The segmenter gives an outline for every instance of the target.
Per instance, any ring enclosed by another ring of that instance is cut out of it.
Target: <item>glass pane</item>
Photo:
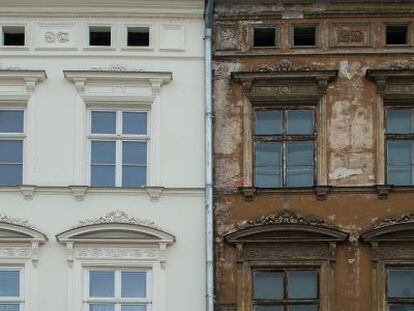
[[[121,296],[127,298],[131,297],[136,298],[146,298],[146,272],[121,272]]]
[[[388,272],[388,297],[405,298],[414,298],[414,270],[394,270]]]
[[[284,273],[266,272],[256,272],[254,275],[254,299],[283,299],[284,293]]]
[[[22,133],[24,132],[23,127],[24,122],[23,120],[24,116],[24,112],[22,111],[18,111],[0,110],[0,132],[5,133]]]
[[[107,112],[95,111],[93,112],[92,113],[92,123],[91,132],[94,134],[115,134],[116,132],[116,112]]]
[[[308,299],[317,298],[318,289],[317,272],[315,271],[290,271],[287,273],[288,277],[288,298],[297,299]]]
[[[20,308],[19,304],[0,304],[0,311],[19,311],[20,309]]]
[[[257,306],[253,309],[256,311],[283,311],[283,307],[281,306]]]
[[[288,110],[287,115],[287,133],[290,135],[310,135],[314,133],[313,111],[309,110]]]
[[[281,183],[280,181],[281,151],[281,143],[275,142],[257,142],[255,150],[255,187],[280,187]]]
[[[412,155],[412,151],[413,141],[389,141],[387,145],[387,152],[388,184],[401,185],[408,185],[412,184],[411,175]]]
[[[113,165],[92,165],[91,168],[91,186],[100,187],[114,187],[115,185],[115,166]]]
[[[3,162],[22,163],[23,157],[23,141],[19,140],[4,140],[0,141],[0,162]]]
[[[288,142],[287,145],[287,187],[308,187],[314,185],[314,142]]]
[[[116,151],[116,142],[112,141],[92,141],[91,144],[91,158],[92,164],[102,163],[103,164],[114,164],[116,156],[115,157]]]
[[[389,311],[414,311],[414,305],[390,305],[389,307]]]
[[[121,311],[145,311],[147,310],[146,306],[142,305],[122,305],[121,307]]]
[[[145,167],[133,166],[126,166],[124,165],[122,169],[122,186],[125,187],[142,187],[146,185],[146,181],[147,177],[146,174],[147,168]]]
[[[123,115],[123,134],[134,134],[143,135],[147,134],[147,113],[145,112],[124,112]]]
[[[22,183],[22,165],[16,164],[10,165],[12,164],[0,164],[0,185],[3,186],[12,186],[21,185]]]
[[[255,134],[258,135],[274,135],[281,134],[281,112],[279,111],[256,111],[256,125]]]
[[[115,305],[103,304],[90,304],[89,307],[89,311],[115,311]]]
[[[314,305],[296,305],[292,306],[288,306],[288,311],[318,311],[318,306]]]
[[[122,145],[123,150],[122,151],[123,164],[137,164],[146,165],[147,161],[147,143],[145,142],[123,142]]]
[[[0,297],[19,297],[20,295],[20,272],[18,271],[0,271]]]
[[[412,110],[408,109],[400,110],[390,109],[388,110],[387,111],[387,133],[394,134],[407,134],[412,133]]]
[[[114,297],[114,293],[115,271],[90,271],[89,276],[89,297]],[[96,309],[99,310],[101,309]],[[102,309],[105,310],[107,309]]]

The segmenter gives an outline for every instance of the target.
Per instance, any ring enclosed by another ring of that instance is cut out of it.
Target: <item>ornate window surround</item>
[[[334,283],[334,275],[336,255],[336,244],[347,239],[348,234],[331,227],[323,220],[309,216],[302,216],[290,210],[283,210],[278,213],[255,220],[251,220],[241,224],[240,229],[225,236],[225,242],[236,247],[237,273],[236,279],[237,285],[237,311],[252,311],[252,273],[255,268],[286,268],[293,267],[316,268],[320,269],[320,294],[321,300],[320,311],[329,311],[334,309],[332,290]]]
[[[161,101],[160,94],[162,86],[171,82],[173,78],[172,72],[127,71],[124,67],[120,68],[115,68],[87,70],[65,70],[64,75],[66,79],[74,84],[79,95],[77,102],[77,118],[76,129],[77,137],[82,140],[76,144],[78,149],[75,153],[81,157],[74,162],[77,163],[76,172],[76,182],[77,186],[87,185],[88,175],[88,165],[89,161],[86,135],[88,126],[88,109],[129,108],[141,109],[149,111],[150,132],[151,140],[149,143],[148,172],[148,182],[147,189],[157,188],[159,195],[162,190],[159,184],[159,148]]]
[[[329,82],[335,79],[338,73],[338,70],[319,70],[309,67],[294,66],[289,60],[281,60],[274,68],[261,71],[249,72],[231,72],[231,79],[243,87],[245,97],[243,104],[243,192],[247,198],[251,198],[256,191],[253,184],[253,106],[273,106],[286,107],[298,105],[305,105],[316,106],[317,119],[316,128],[317,137],[316,146],[316,191],[319,198],[324,199],[326,195],[328,183],[327,172],[327,126],[326,105],[325,96]]]
[[[167,247],[175,242],[174,236],[157,226],[152,222],[135,218],[120,210],[108,213],[101,217],[80,221],[78,225],[55,236],[58,242],[65,245],[67,250],[69,292],[67,296],[75,298],[68,301],[68,311],[80,311],[84,292],[82,286],[85,274],[85,269],[90,268],[108,267],[119,268],[138,268],[151,269],[153,280],[153,296],[152,311],[166,311],[165,295]]]
[[[414,267],[414,214],[410,213],[391,218],[384,219],[377,225],[370,230],[362,234],[359,238],[364,242],[370,244],[371,248],[372,273],[371,282],[371,311],[387,310],[386,295],[386,273],[388,267],[403,267],[405,266]]]
[[[7,266],[19,268],[24,276],[23,283],[21,287],[23,291],[21,294],[24,301],[25,310],[37,311],[37,304],[38,272],[37,268],[39,259],[39,247],[48,241],[47,236],[36,229],[25,220],[22,219],[9,217],[4,215],[0,215],[0,231],[1,235],[0,246],[0,266]]]

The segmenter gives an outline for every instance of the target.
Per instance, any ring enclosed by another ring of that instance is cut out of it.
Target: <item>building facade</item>
[[[414,80],[413,43],[413,4],[406,1],[281,1],[217,0],[214,13],[213,83],[215,202],[215,310],[226,311],[379,311],[414,310],[413,270],[414,266],[413,220],[413,84]]]
[[[204,87],[203,72],[204,2],[191,0],[158,1],[40,1],[0,1],[0,306],[1,311],[164,311],[203,310],[205,306],[204,168]]]

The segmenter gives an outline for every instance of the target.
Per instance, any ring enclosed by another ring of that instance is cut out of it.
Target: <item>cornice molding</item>
[[[47,77],[46,71],[42,70],[29,70],[21,69],[13,67],[6,68],[0,68],[0,84],[4,82],[16,81],[20,84],[25,85],[27,93],[29,94],[33,93],[37,84],[44,81]]]

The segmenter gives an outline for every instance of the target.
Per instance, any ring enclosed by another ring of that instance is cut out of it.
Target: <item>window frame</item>
[[[279,40],[280,42],[279,34],[279,30],[280,26],[275,24],[253,24],[251,28],[251,48],[254,49],[277,49],[280,47]],[[275,44],[272,46],[257,46],[254,44],[255,38],[255,30],[259,28],[273,28],[275,32],[275,36],[274,38]]]
[[[86,25],[85,23],[84,38],[85,39],[84,46],[84,50],[115,50],[115,44],[116,36],[115,25],[111,23],[87,23]],[[109,27],[110,29],[110,36],[111,44],[109,45],[90,45],[90,28],[92,27]]]
[[[116,146],[115,149],[115,183],[114,188],[143,188],[148,186],[151,179],[149,170],[151,166],[151,153],[150,155],[151,147],[151,110],[144,108],[127,108],[123,107],[109,108],[98,108],[93,107],[88,109],[88,116],[87,133],[86,137],[87,141],[87,168],[88,172],[87,177],[87,184],[92,187],[105,188],[106,186],[103,187],[91,185],[91,177],[92,162],[91,158],[92,154],[91,149],[92,141],[114,141]],[[147,143],[146,184],[141,187],[124,187],[122,184],[122,168],[123,164],[122,159],[122,141],[143,142]],[[143,112],[147,114],[147,135],[122,134],[122,114],[125,112]],[[92,134],[92,112],[116,112],[116,134]]]
[[[149,23],[127,23],[129,24],[124,24],[122,28],[122,42],[121,49],[124,50],[154,50],[154,44],[155,38],[154,29],[154,25]],[[128,43],[128,28],[148,28],[149,30],[149,45],[147,46],[129,46]]]
[[[19,296],[1,297],[0,298],[0,305],[5,304],[18,304],[19,306],[19,311],[25,311],[25,303],[26,305],[25,296],[25,271],[24,267],[20,266],[10,265],[0,265],[0,271],[18,271],[19,273]]]
[[[411,297],[413,298],[406,298],[396,297],[390,298],[388,294],[389,293],[388,289],[389,281],[389,271],[392,270],[410,270],[414,272],[414,265],[410,266],[402,265],[385,265],[385,293],[384,293],[387,310],[389,310],[389,306],[392,304],[403,305],[409,304],[414,306],[414,296]]]
[[[296,49],[314,49],[319,47],[320,43],[320,37],[319,39],[320,33],[320,25],[316,23],[312,23],[306,24],[302,23],[298,24],[293,23],[295,24],[291,24],[291,32],[290,36],[291,44],[291,48]],[[314,28],[315,30],[315,41],[314,45],[295,45],[295,28]]]
[[[28,44],[29,46],[28,29],[29,28],[27,23],[2,23],[0,26],[0,48],[3,49],[10,49],[14,50],[17,49],[21,49],[25,50],[29,49]],[[24,36],[25,42],[24,40],[24,45],[4,45],[3,28],[4,27],[23,27],[24,29]]]
[[[279,187],[263,187],[265,188],[280,189],[311,188],[317,185],[317,152],[318,132],[317,107],[314,105],[299,105],[295,106],[289,105],[291,106],[255,106],[253,109],[252,132],[252,171],[253,179],[252,177],[253,186],[257,188],[256,183],[256,142],[281,142],[281,165],[280,170],[281,178]],[[287,143],[292,141],[297,142],[313,142],[313,183],[311,186],[297,187],[288,186],[287,165],[288,160],[287,151]],[[291,110],[308,110],[313,112],[313,135],[287,135],[287,113]],[[281,111],[281,123],[282,129],[280,135],[256,135],[256,111]]]
[[[21,164],[22,168],[22,174],[21,183],[16,185],[12,184],[0,186],[1,187],[14,187],[22,185],[25,183],[26,175],[27,175],[25,171],[27,168],[25,164],[27,143],[27,136],[28,128],[27,130],[28,125],[27,118],[27,107],[21,107],[3,106],[5,107],[0,107],[0,111],[23,111],[23,125],[22,123],[23,133],[12,133],[0,132],[0,141],[22,141],[22,160]],[[1,161],[0,164],[4,164]],[[11,162],[4,162],[7,163]]]
[[[383,37],[384,35],[384,46],[387,48],[396,48],[407,47],[412,45],[412,27],[411,23],[407,21],[408,22],[386,22],[384,26]],[[406,38],[406,43],[404,44],[388,44],[387,41],[387,30],[388,26],[405,26],[407,27]]]
[[[320,292],[321,288],[321,276],[320,267],[316,266],[314,267],[310,266],[298,267],[292,266],[294,267],[252,267],[252,282],[251,286],[252,290],[251,292],[252,296],[252,311],[258,306],[281,306],[284,311],[288,311],[287,307],[294,305],[317,305],[318,311],[320,310],[321,300],[321,296]],[[317,295],[315,299],[288,299],[288,278],[287,273],[291,271],[312,271],[316,272],[317,280],[316,288],[317,290]],[[284,274],[283,281],[284,281],[283,288],[284,291],[282,299],[255,299],[255,273],[259,273],[261,272],[267,272],[282,273]]]
[[[115,311],[121,311],[121,304],[134,305],[146,305],[146,311],[151,311],[153,302],[153,275],[152,268],[146,267],[139,268],[127,267],[110,267],[112,266],[104,267],[100,266],[96,267],[92,266],[84,267],[84,290],[83,311],[89,311],[89,304],[109,304],[115,306]],[[146,298],[122,298],[121,291],[121,281],[122,283],[121,274],[123,272],[146,272]],[[90,297],[89,293],[90,287],[90,271],[114,271],[114,297],[97,297],[99,298]]]

